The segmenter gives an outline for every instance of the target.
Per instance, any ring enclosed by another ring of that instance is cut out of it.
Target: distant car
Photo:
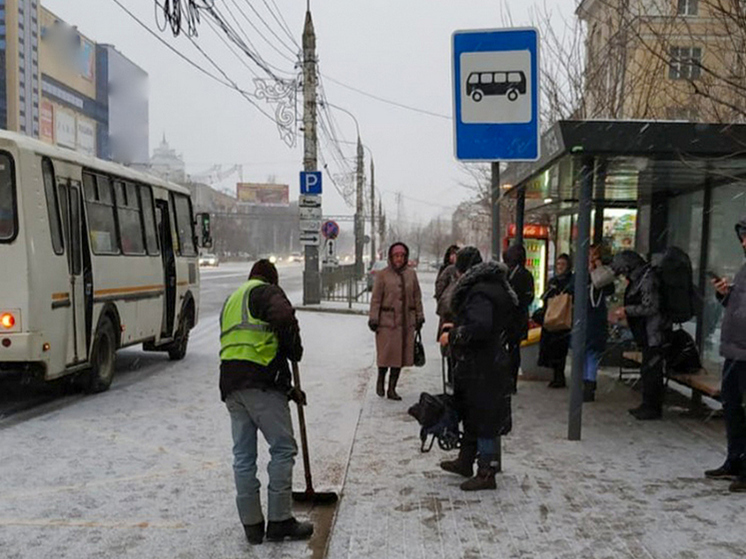
[[[303,257],[301,253],[299,252],[295,252],[290,255],[289,260],[291,262],[301,262],[303,261]]]
[[[367,287],[368,291],[372,291],[375,280],[375,275],[380,271],[387,267],[387,261],[380,260],[375,262],[368,272],[366,276]]]
[[[270,255],[268,259],[270,262],[270,263],[274,264],[278,262],[278,261],[282,259],[278,259],[278,257],[274,255]]]
[[[200,256],[198,260],[199,266],[204,267],[208,266],[213,267],[217,267],[219,264],[219,259],[215,254],[205,253]]]

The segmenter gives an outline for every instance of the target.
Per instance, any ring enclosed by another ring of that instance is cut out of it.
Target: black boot
[[[286,539],[291,540],[304,540],[308,539],[313,535],[314,527],[312,523],[308,522],[300,522],[292,517],[286,520],[277,522],[269,521],[267,525],[266,537],[268,541],[282,541]]]
[[[264,522],[260,522],[260,523],[249,525],[244,524],[243,526],[248,542],[253,545],[257,545],[262,544],[265,532]]]
[[[597,383],[592,381],[584,381],[583,390],[583,402],[595,402],[595,392]]]
[[[384,367],[378,367],[378,374],[376,388],[376,392],[379,397],[385,397],[385,379],[386,373],[388,369]]]
[[[555,367],[553,373],[554,371],[553,379],[548,385],[549,388],[566,388],[566,382],[564,372],[564,368],[560,369],[559,367]]]
[[[712,479],[722,479],[735,480],[738,476],[741,470],[740,469],[739,464],[729,459],[727,459],[723,465],[715,469],[707,470],[704,473],[705,477]]]
[[[650,420],[654,420],[661,419],[662,415],[662,409],[650,407],[643,404],[637,408],[632,409],[628,410],[630,414],[637,419],[643,421]]]
[[[464,477],[471,478],[473,475],[473,466],[477,451],[476,445],[469,444],[464,441],[459,451],[459,455],[455,460],[443,461],[440,464],[441,469]]]
[[[400,369],[392,368],[390,372],[389,378],[388,389],[387,395],[388,399],[399,401],[403,399],[396,393],[396,388],[400,373]]]
[[[475,476],[464,482],[460,486],[460,488],[465,491],[490,490],[496,489],[496,483],[495,476],[497,472],[494,467],[486,467],[479,466],[477,473]]]

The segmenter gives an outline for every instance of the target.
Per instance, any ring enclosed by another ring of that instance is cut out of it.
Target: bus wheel
[[[87,393],[99,393],[107,390],[110,386],[113,378],[115,366],[116,338],[115,329],[111,321],[106,317],[102,322],[96,334],[91,355],[91,368],[88,372],[84,388]]]
[[[186,355],[192,321],[191,314],[192,310],[189,310],[183,314],[179,322],[179,326],[174,341],[168,346],[168,355],[171,360],[182,360]]]
[[[516,89],[512,89],[508,91],[507,96],[510,101],[515,101],[518,97],[518,93]]]
[[[472,94],[472,100],[475,102],[480,102],[483,96],[482,92],[479,90],[475,90]]]

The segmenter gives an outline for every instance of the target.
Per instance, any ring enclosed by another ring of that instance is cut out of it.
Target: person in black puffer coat
[[[459,251],[456,263],[460,276],[452,297],[451,308],[456,320],[450,333],[444,333],[440,343],[449,343],[454,362],[454,392],[456,407],[464,426],[464,439],[457,459],[440,463],[444,470],[471,478],[460,485],[466,491],[496,488],[495,476],[499,466],[497,459],[499,436],[507,434],[512,429],[510,406],[512,387],[506,332],[507,322],[514,317],[518,307],[518,299],[508,282],[507,269],[503,264],[495,262],[482,263],[481,255],[475,247],[465,247]],[[475,458],[478,465],[477,475],[472,477]]]
[[[513,393],[517,393],[517,381],[521,363],[521,357],[520,353],[521,341],[527,339],[529,330],[529,309],[535,297],[534,288],[534,278],[530,271],[526,269],[525,265],[527,257],[524,245],[513,245],[507,249],[503,255],[503,260],[509,269],[508,280],[519,300],[519,307],[517,320],[521,322],[511,329],[512,336],[509,340],[511,363],[511,373],[513,380]]]
[[[725,307],[725,314],[722,322],[720,352],[725,359],[722,371],[722,383],[721,396],[726,424],[727,446],[727,459],[721,467],[704,472],[707,478],[734,479],[729,488],[730,492],[746,492],[746,414],[744,407],[746,392],[746,264],[741,267],[732,284],[723,278],[713,280],[718,298]],[[736,233],[746,254],[746,215],[736,225]]]
[[[614,311],[617,321],[626,319],[637,345],[641,349],[643,356],[641,368],[642,390],[642,405],[628,411],[638,420],[661,419],[664,396],[664,345],[669,338],[671,325],[661,312],[659,280],[652,266],[639,254],[628,249],[616,254],[610,266],[617,275],[624,275],[629,282],[624,295],[624,306]]]

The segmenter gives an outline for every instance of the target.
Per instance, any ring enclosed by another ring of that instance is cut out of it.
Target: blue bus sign
[[[318,195],[322,194],[322,171],[311,171],[307,172],[303,171],[300,174],[300,194],[303,195],[309,194]]]
[[[452,36],[453,59],[454,123],[455,157],[463,161],[536,161],[540,156],[539,103],[539,65],[538,32],[535,28],[523,29],[457,31]]]

